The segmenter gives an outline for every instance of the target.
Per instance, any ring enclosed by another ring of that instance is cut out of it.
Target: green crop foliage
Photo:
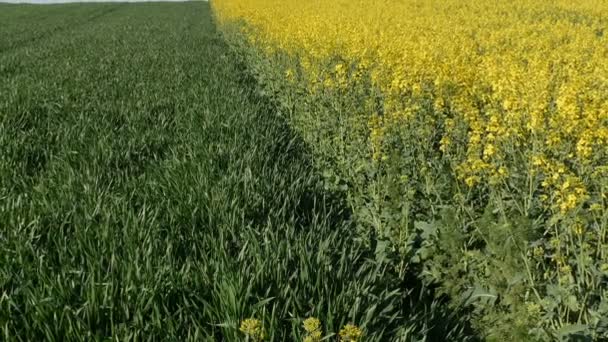
[[[466,326],[459,320],[460,314],[440,306],[416,280],[403,280],[385,261],[375,257],[375,247],[357,240],[346,201],[341,195],[327,190],[314,168],[308,147],[290,130],[272,103],[258,94],[256,85],[215,29],[208,3],[193,2],[177,4],[81,4],[42,6],[0,5],[0,340],[7,341],[159,341],[242,341],[247,338],[239,328],[250,317],[267,341],[298,341],[308,336],[301,324],[306,317],[318,317],[328,340],[337,340],[337,333],[348,323],[360,327],[365,341],[465,339]]]

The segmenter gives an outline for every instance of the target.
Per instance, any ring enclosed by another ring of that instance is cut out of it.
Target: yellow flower
[[[579,199],[578,199],[577,195],[572,193],[567,195],[565,199],[562,200],[560,205],[560,209],[563,214],[565,214],[574,209],[577,207]]]
[[[287,69],[285,73],[285,76],[288,81],[293,82],[295,77],[295,75],[294,70],[290,68],[291,69]]]
[[[496,150],[493,144],[487,144],[484,149],[484,157],[488,158],[493,156],[495,154]]]
[[[534,156],[532,160],[533,165],[536,166],[541,166],[545,164],[547,162],[540,156]]]
[[[472,187],[478,182],[478,177],[474,176],[470,176],[465,179],[465,182],[467,186]]]
[[[337,74],[341,74],[345,73],[345,68],[344,64],[340,63],[338,63],[335,67],[335,71]]]
[[[317,330],[312,332],[307,336],[311,339],[312,342],[318,342],[321,340],[322,336],[322,332],[321,330]]]
[[[262,324],[260,320],[252,318],[248,318],[241,322],[240,331],[247,335],[251,340],[256,341],[263,341],[266,337],[266,333]]]
[[[575,223],[573,227],[573,232],[577,235],[582,235],[584,232],[584,228],[582,224],[580,223]]]
[[[320,330],[321,326],[320,320],[314,317],[311,317],[306,319],[303,323],[305,331],[309,333],[319,330]]]
[[[451,141],[449,137],[444,135],[440,141],[440,150],[444,153],[446,153],[451,143]]]
[[[527,310],[529,315],[534,316],[540,316],[542,307],[539,304],[531,302],[527,302],[526,305]]]
[[[347,324],[341,329],[339,333],[340,339],[342,341],[350,341],[355,342],[360,341],[361,337],[362,337],[363,333],[361,329],[355,325],[349,324]]]
[[[321,323],[316,317],[311,317],[306,319],[303,323],[304,329],[307,333],[304,339],[304,342],[319,342],[322,336]]]

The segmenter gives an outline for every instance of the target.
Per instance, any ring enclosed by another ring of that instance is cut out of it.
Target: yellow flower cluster
[[[317,342],[321,341],[322,335],[322,329],[320,320],[313,317],[311,317],[303,321],[304,330],[306,331],[306,335],[304,338],[303,342]]]
[[[589,190],[584,183],[588,171],[606,162],[608,154],[608,32],[604,32],[608,15],[608,2],[599,0],[567,1],[518,0],[501,2],[448,0],[444,1],[337,0],[329,2],[318,0],[218,0],[213,3],[220,22],[244,20],[249,28],[249,40],[269,55],[276,52],[286,53],[299,61],[307,87],[313,93],[322,88],[344,89],[367,75],[372,85],[382,96],[382,116],[369,112],[370,142],[375,160],[382,160],[387,127],[393,128],[426,113],[419,110],[421,102],[430,100],[445,127],[439,150],[454,163],[459,178],[471,187],[482,182],[494,184],[521,170],[521,159],[541,158],[547,161],[528,170],[552,178],[552,165],[570,165],[564,174],[550,181],[555,194],[556,205],[565,212],[583,203]],[[293,69],[285,71],[288,79],[293,79]]]
[[[262,323],[259,319],[249,318],[242,321],[239,330],[245,334],[249,340],[254,341],[263,341],[266,337],[266,333]]]
[[[262,341],[266,339],[267,335],[262,323],[260,320],[253,318],[249,318],[242,321],[239,330],[245,334],[248,340],[255,341]],[[314,317],[309,317],[303,321],[303,327],[306,333],[302,342],[318,342],[322,340],[322,326],[320,320]],[[363,331],[358,326],[351,324],[346,324],[339,332],[340,341],[346,341],[355,342],[360,341],[363,335]]]
[[[349,324],[347,324],[339,331],[340,341],[344,341],[355,342],[360,341],[363,335],[363,333],[361,329],[355,325]]]

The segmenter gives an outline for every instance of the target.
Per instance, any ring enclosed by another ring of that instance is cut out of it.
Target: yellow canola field
[[[608,289],[605,280],[608,275],[608,1],[600,0],[478,0],[217,0],[212,3],[221,28],[232,27],[235,22],[246,51],[254,50],[249,61],[274,90],[272,94],[293,107],[295,124],[323,157],[335,155],[339,178],[347,178],[353,214],[395,244],[402,255],[412,255],[413,237],[426,227],[442,230],[436,237],[428,230],[429,251],[421,253],[427,272],[420,273],[445,283],[443,289],[455,299],[473,289],[501,301],[485,303],[474,324],[490,340],[557,340],[575,326],[593,339],[608,338]],[[455,214],[441,216],[443,208],[451,208]],[[484,215],[488,208],[500,218]]]
[[[440,149],[453,160],[460,179],[470,186],[483,182],[498,182],[513,172],[521,172],[520,159],[513,154],[522,154],[529,172],[541,172],[549,177],[542,184],[552,191],[553,203],[565,213],[579,206],[589,199],[591,190],[586,187],[586,179],[606,170],[608,138],[608,34],[606,30],[608,2],[592,0],[580,1],[467,1],[455,0],[439,1],[415,0],[335,1],[221,0],[214,4],[221,21],[244,20],[252,30],[250,40],[269,53],[281,51],[299,59],[311,92],[320,87],[346,87],[358,77],[370,75],[373,86],[383,95],[383,116],[370,113],[370,136],[377,159],[384,157],[382,143],[387,126],[399,125],[419,113],[420,99],[432,97],[436,112],[446,113],[444,133]],[[340,60],[328,73],[327,60]],[[294,71],[286,70],[287,78]]]

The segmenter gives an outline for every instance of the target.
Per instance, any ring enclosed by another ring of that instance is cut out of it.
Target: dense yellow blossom
[[[322,337],[322,328],[320,320],[314,317],[311,317],[304,320],[303,325],[305,332],[306,330],[306,335],[303,340],[305,342],[317,342],[321,341]]]
[[[340,330],[339,334],[340,338],[340,341],[351,342],[355,342],[360,341],[363,335],[363,333],[361,329],[355,325],[351,324],[347,324]]]
[[[239,330],[245,334],[251,341],[263,341],[266,337],[266,333],[262,323],[259,319],[249,318],[242,321]]]
[[[466,131],[446,129],[440,148],[457,166],[460,179],[472,186],[482,181],[495,180],[497,172],[514,174],[514,147],[525,150],[540,149],[542,157],[554,163],[576,162],[581,165],[598,166],[607,153],[608,135],[608,32],[604,32],[608,15],[608,2],[588,0],[578,2],[522,0],[498,2],[492,1],[387,1],[338,1],[219,0],[214,5],[221,21],[244,19],[252,33],[251,40],[269,54],[279,51],[299,59],[308,87],[314,92],[320,86],[327,88],[344,88],[367,73],[374,87],[383,95],[384,117],[370,113],[370,141],[375,161],[382,159],[386,125],[395,126],[421,112],[411,108],[418,103],[412,99],[432,98],[437,109],[447,110],[451,121],[466,124]],[[559,206],[566,211],[574,208],[584,196],[571,193],[560,195]],[[464,154],[449,153],[457,142],[464,144]],[[571,170],[573,177],[584,177],[581,170]],[[287,79],[294,77],[291,69],[286,71]],[[523,151],[523,155],[534,156]]]
[[[304,319],[303,325],[306,332],[311,333],[321,329],[321,325],[320,321],[317,318],[311,317],[305,320]]]

